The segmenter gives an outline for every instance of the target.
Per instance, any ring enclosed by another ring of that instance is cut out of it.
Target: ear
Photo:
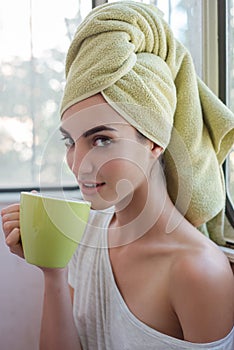
[[[163,150],[163,148],[155,143],[151,142],[151,152],[152,156],[156,159],[158,159],[161,154],[162,154]]]

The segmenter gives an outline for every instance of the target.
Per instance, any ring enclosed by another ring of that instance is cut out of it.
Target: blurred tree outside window
[[[44,185],[53,186],[72,184],[74,180],[64,162],[65,150],[64,144],[60,140],[58,129],[59,123],[59,108],[65,79],[64,75],[65,55],[78,23],[85,17],[92,7],[91,1],[85,0],[51,0],[47,1],[27,0],[16,1],[12,0],[3,0],[0,4],[0,68],[1,72],[0,77],[0,162],[1,166],[0,179],[0,188],[19,188]]]

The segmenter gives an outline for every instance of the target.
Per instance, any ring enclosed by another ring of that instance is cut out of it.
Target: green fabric
[[[164,148],[165,169],[168,191],[174,203],[190,222],[196,226],[202,225],[211,221],[213,227],[216,221],[219,228],[215,235],[215,240],[224,245],[223,232],[220,222],[225,206],[225,189],[221,165],[233,144],[234,138],[234,115],[208,88],[196,75],[191,55],[183,45],[175,39],[171,30],[155,6],[126,1],[99,6],[92,11],[78,28],[67,55],[66,66],[66,75],[67,81],[61,107],[61,114],[73,104],[97,93],[101,92],[106,101],[130,123],[147,137]]]

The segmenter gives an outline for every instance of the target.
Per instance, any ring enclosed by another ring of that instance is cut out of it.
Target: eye
[[[102,147],[107,146],[112,143],[112,139],[110,137],[104,136],[96,136],[93,141],[93,145],[98,147]]]
[[[61,139],[62,140],[66,142],[64,142],[66,147],[69,148],[73,146],[75,142],[74,141],[69,135],[63,135]]]

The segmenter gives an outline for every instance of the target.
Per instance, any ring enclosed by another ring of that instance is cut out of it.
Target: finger
[[[12,244],[8,245],[9,249],[11,252],[12,253],[19,256],[19,257],[24,258],[24,254],[22,246],[21,240],[19,237],[19,240],[17,244]]]
[[[5,241],[9,248],[11,249],[15,246],[19,244],[21,244],[21,239],[19,227],[18,229],[17,227],[13,229],[11,233],[7,236],[6,241]]]
[[[5,234],[6,238],[14,229],[19,229],[19,220],[12,220],[14,221],[9,221],[3,222],[3,230]]]
[[[11,252],[12,253],[17,255],[20,257],[24,258],[24,254],[22,246],[20,232],[19,228],[15,228],[9,235],[6,239],[6,243],[9,248]]]
[[[2,209],[1,214],[2,216],[6,214],[8,214],[14,212],[19,212],[20,208],[20,207],[19,203],[17,203],[15,204],[10,205],[7,207]]]
[[[19,212],[11,212],[13,213],[8,213],[3,215],[2,218],[2,222],[5,223],[5,222],[10,221],[19,220]]]

